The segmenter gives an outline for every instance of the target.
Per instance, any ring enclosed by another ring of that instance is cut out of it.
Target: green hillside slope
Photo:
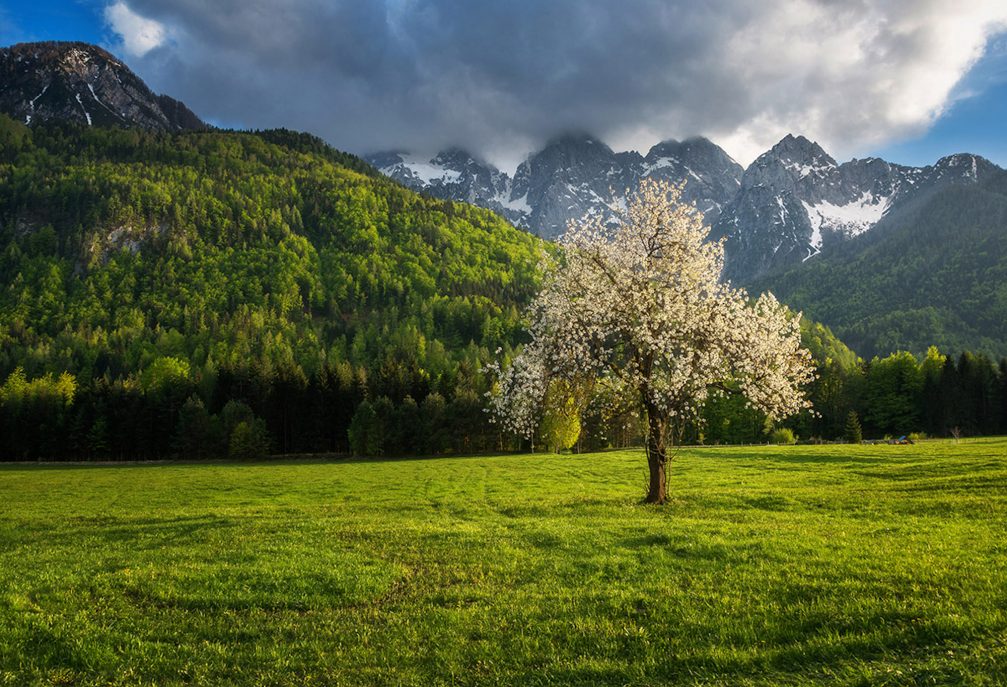
[[[51,124],[30,128],[0,118],[0,460],[46,458],[250,457],[267,452],[353,452],[370,455],[486,450],[512,444],[487,420],[483,397],[492,381],[479,371],[501,348],[505,357],[524,337],[521,314],[537,287],[536,266],[544,243],[483,209],[418,195],[311,136],[284,131],[163,134]],[[805,320],[802,335],[824,372],[810,393],[821,414],[801,419],[796,426],[801,436],[835,436],[858,398],[835,381],[859,376],[858,358],[827,327]],[[706,426],[690,429],[689,440],[729,442],[761,440],[767,420],[731,400],[710,406]],[[638,418],[586,414],[581,448],[631,443],[636,437]]]
[[[842,340],[866,357],[902,349],[921,354],[933,343],[945,351],[977,350],[996,356],[1007,355],[1007,175],[1002,174],[976,186],[950,185],[889,217],[870,232],[828,255],[816,258],[782,274],[762,279],[755,284],[755,290],[770,289],[782,300],[831,327]]]
[[[227,399],[241,398],[269,422],[278,450],[345,449],[348,417],[333,418],[330,438],[309,437],[295,426],[320,408],[355,406],[363,397],[422,398],[436,391],[449,405],[461,397],[470,415],[479,412],[480,368],[498,346],[506,348],[520,337],[520,307],[534,290],[540,241],[489,212],[463,204],[422,197],[375,174],[367,165],[306,135],[287,132],[160,134],[118,129],[89,129],[53,124],[28,129],[6,118],[0,119],[0,374],[23,366],[27,379],[68,370],[78,378],[78,394],[105,394],[128,409],[131,393],[148,395],[165,376],[173,389],[163,412],[172,415],[189,395],[198,391],[216,413]],[[96,418],[74,418],[83,452],[148,455],[171,443],[168,421],[163,432],[95,426]],[[285,387],[301,392],[314,383],[329,402],[294,408],[282,398]]]

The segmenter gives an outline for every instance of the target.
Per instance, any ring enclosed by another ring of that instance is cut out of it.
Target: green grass
[[[644,458],[634,451],[576,456],[512,456],[340,463],[192,464],[73,467],[5,466],[0,475],[0,685],[62,684],[465,685],[648,685],[652,684],[801,685],[812,683],[860,685],[999,684],[1007,675],[1007,439],[908,446],[793,446],[684,450],[671,468],[672,502],[663,508],[638,505],[645,486]]]

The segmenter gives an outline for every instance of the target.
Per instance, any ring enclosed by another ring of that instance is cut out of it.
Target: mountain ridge
[[[743,169],[724,150],[705,137],[659,141],[644,156],[636,151],[615,152],[598,138],[580,131],[555,137],[521,163],[512,177],[465,151],[455,148],[431,158],[403,153],[378,153],[364,157],[381,172],[414,189],[440,197],[473,203],[494,210],[516,225],[551,240],[561,236],[568,222],[590,215],[609,216],[609,209],[645,176],[685,182],[684,199],[695,204],[711,227],[711,237],[726,239],[725,278],[743,284],[806,262],[846,241],[878,226],[884,218],[901,211],[901,207],[950,183],[978,183],[1001,168],[972,152],[944,156],[930,166],[914,167],[871,157],[838,162],[817,143],[801,135],[789,134]]]
[[[552,239],[561,235],[569,221],[591,213],[608,221],[611,206],[646,176],[685,182],[683,195],[703,212],[713,237],[726,240],[725,278],[756,290],[767,289],[826,324],[868,355],[895,346],[941,345],[998,351],[996,318],[1007,311],[1007,297],[981,282],[1003,280],[997,256],[1007,251],[999,244],[1000,180],[1007,176],[997,165],[971,152],[948,155],[925,167],[910,167],[871,157],[838,163],[821,145],[801,135],[788,134],[745,169],[708,138],[660,141],[644,154],[615,150],[588,132],[572,132],[555,138],[523,161],[512,176],[460,148],[449,148],[430,158],[396,152],[368,157],[372,166],[309,135],[275,129],[254,134],[263,140],[302,154],[313,155],[370,177],[382,172],[400,184],[447,201],[461,201],[493,210],[511,223]],[[42,43],[0,49],[0,74],[18,76],[0,81],[0,107],[18,120],[0,132],[0,139],[18,140],[47,122],[64,122],[42,137],[72,133],[75,128],[130,127],[176,134],[207,128],[182,102],[154,93],[119,60],[103,49],[80,43]],[[99,260],[119,250],[133,251],[161,229],[148,222],[132,233],[112,226]],[[898,288],[898,279],[929,284],[938,316],[915,316],[930,306]],[[885,301],[862,292],[864,283],[902,297],[884,302],[884,312],[865,309],[864,304]],[[994,253],[975,261],[956,236],[963,232]],[[940,272],[950,256],[966,267],[927,281],[927,271]],[[927,225],[926,243],[912,243],[914,225]],[[875,323],[873,333],[849,322],[852,316]],[[959,308],[942,297],[952,292],[962,300]],[[959,217],[947,214],[942,202],[959,208]],[[968,274],[975,284],[962,284],[954,275]],[[164,137],[165,152],[172,151],[173,137]],[[859,261],[859,273],[844,266]],[[968,334],[956,337],[949,327]],[[978,204],[973,209],[962,198]]]
[[[913,167],[888,162],[878,158],[853,159],[839,164],[818,145],[803,138],[788,136],[753,162],[745,172],[739,192],[712,229],[713,236],[726,238],[726,278],[745,283],[810,260],[841,243],[878,227],[885,218],[897,215],[905,204],[948,184],[958,183],[975,184],[1000,169],[986,159],[968,152],[945,156],[932,165]]]
[[[669,139],[654,145],[645,156],[636,151],[614,151],[600,139],[586,132],[569,132],[550,139],[543,148],[529,155],[511,176],[473,155],[457,148],[447,149],[464,155],[466,165],[454,164],[443,152],[429,158],[400,151],[375,153],[363,157],[386,175],[413,188],[436,196],[471,202],[496,211],[514,224],[546,238],[555,239],[562,235],[568,222],[588,214],[609,215],[608,207],[647,176],[685,182],[684,199],[697,202],[708,222],[713,221],[740,182],[742,168],[724,151],[706,138],[694,137],[681,141]],[[493,181],[481,185],[482,192],[471,193],[474,177]]]
[[[997,357],[1007,355],[1007,216],[1007,172],[1000,170],[973,184],[944,184],[904,202],[897,212],[883,219],[875,228],[837,247],[831,254],[755,280],[753,289],[771,289],[779,298],[818,321],[827,322],[836,335],[867,357],[903,349],[922,355],[930,344],[944,351],[977,350]]]
[[[136,126],[144,129],[163,131],[203,131],[209,127],[183,103],[169,96],[156,94],[123,62],[103,48],[78,41],[49,41],[30,43],[20,43],[0,49],[0,111],[25,124],[51,120],[70,121],[89,126]]]

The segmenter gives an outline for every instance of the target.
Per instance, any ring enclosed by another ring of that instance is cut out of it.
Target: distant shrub
[[[570,449],[576,442],[581,432],[581,424],[576,399],[567,386],[554,382],[550,387],[546,396],[546,406],[539,430],[541,440],[551,452],[558,453]]]
[[[789,428],[779,428],[772,431],[769,436],[769,443],[774,444],[781,444],[792,445],[796,443],[796,438],[794,432]]]
[[[159,357],[152,362],[143,372],[141,376],[141,382],[145,391],[162,393],[185,386],[191,378],[190,364],[188,360],[175,357]]]
[[[908,439],[914,442],[918,442],[923,440],[928,439],[928,435],[924,432],[913,432],[908,435]]]
[[[251,408],[245,402],[234,400],[229,400],[222,409],[221,414],[221,420],[223,424],[224,431],[229,438],[238,424],[244,422],[250,424],[254,422],[255,416]]]

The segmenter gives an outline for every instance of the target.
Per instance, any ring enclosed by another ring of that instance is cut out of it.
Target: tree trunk
[[[659,411],[651,405],[647,408],[648,422],[648,434],[646,446],[646,450],[649,469],[649,484],[646,502],[654,504],[663,504],[666,500],[666,474],[667,458],[665,430],[666,421]]]

